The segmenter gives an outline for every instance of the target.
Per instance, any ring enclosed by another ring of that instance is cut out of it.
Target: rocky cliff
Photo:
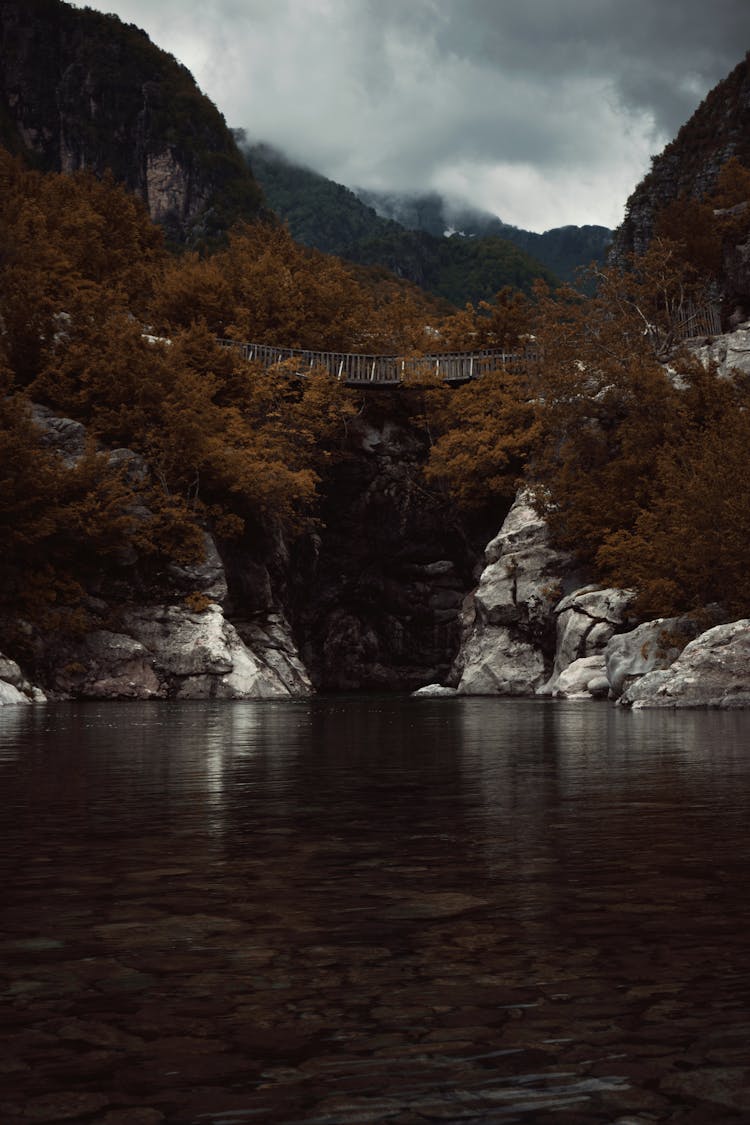
[[[421,474],[430,443],[410,395],[367,393],[351,423],[344,456],[333,465],[324,482],[320,525],[290,544],[273,525],[249,527],[242,540],[217,541],[206,531],[203,561],[188,565],[171,563],[156,583],[145,580],[137,549],[120,560],[117,579],[88,586],[82,603],[97,623],[85,631],[43,630],[22,621],[24,671],[6,654],[0,661],[0,703],[31,702],[45,697],[29,680],[42,685],[49,698],[232,699],[300,696],[316,687],[325,690],[405,690],[447,675],[460,641],[461,607],[476,578],[477,544],[487,534],[483,527],[474,536],[444,493],[429,490]],[[82,424],[37,405],[32,414],[45,446],[71,471],[85,454],[88,434]],[[149,465],[129,449],[101,450],[121,470],[148,477]],[[148,521],[152,513],[142,507],[138,517]]]
[[[261,193],[218,109],[199,90],[187,69],[151,43],[145,33],[133,25],[88,9],[77,9],[59,0],[4,0],[0,7],[0,141],[13,151],[25,154],[36,167],[54,171],[94,170],[98,175],[110,168],[116,179],[144,198],[151,215],[174,241],[194,243],[212,239],[238,218],[255,218],[261,206]]]
[[[702,197],[715,186],[720,168],[730,157],[737,157],[743,164],[750,165],[750,54],[709,93],[693,115],[659,156],[654,157],[651,170],[631,194],[626,205],[626,218],[614,235],[612,253],[616,258],[630,252],[643,253],[653,234],[655,214],[667,203],[683,195],[697,199]]]
[[[734,710],[750,706],[750,674],[748,670],[750,620],[717,623],[722,611],[714,605],[696,613],[639,622],[633,611],[634,591],[588,585],[574,587],[585,578],[570,556],[551,547],[545,522],[538,516],[525,493],[521,491],[496,537],[488,544],[479,584],[467,597],[464,607],[461,645],[445,684],[431,683],[415,692],[416,696],[494,695],[499,696],[539,696],[576,700],[609,699],[634,709],[708,707]]]
[[[79,608],[86,616],[87,626],[68,628],[23,620],[17,622],[27,668],[22,672],[14,660],[0,653],[0,704],[44,701],[44,697],[96,699],[231,699],[292,697],[309,694],[312,685],[299,656],[283,606],[275,595],[266,567],[269,551],[252,563],[252,596],[233,581],[212,535],[205,531],[203,560],[179,565],[172,562],[156,582],[147,578],[147,565],[134,544],[118,560],[117,573],[93,575],[81,595]],[[50,409],[36,404],[31,415],[44,445],[71,473],[85,456],[90,437],[82,423],[54,414]],[[125,473],[146,479],[151,472],[144,459],[128,449],[100,449],[111,465]],[[144,503],[132,512],[145,526],[154,516]],[[44,686],[45,692],[32,686],[25,672]]]

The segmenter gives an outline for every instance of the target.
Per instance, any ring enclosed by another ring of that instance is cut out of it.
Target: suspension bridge
[[[511,351],[496,349],[467,352],[451,352],[408,356],[400,355],[349,353],[303,349],[219,339],[219,345],[238,351],[247,362],[255,362],[267,369],[283,364],[298,374],[306,374],[322,367],[344,384],[353,387],[391,387],[428,380],[453,385],[462,385],[490,372],[502,369],[517,374],[527,374],[537,369],[541,359],[541,351],[530,341],[522,348]],[[673,341],[715,336],[722,331],[718,306],[685,304],[670,325]]]
[[[223,339],[218,341],[221,346],[235,349],[247,360],[269,368],[282,364],[289,365],[297,374],[306,374],[317,368],[323,368],[344,384],[354,387],[370,386],[391,387],[431,379],[453,385],[466,383],[487,373],[501,368],[516,373],[525,373],[540,359],[537,350],[530,346],[518,351],[490,350],[475,352],[456,352],[411,356],[347,353],[278,347]]]

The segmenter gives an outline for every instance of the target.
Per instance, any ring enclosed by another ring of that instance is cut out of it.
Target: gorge
[[[421,473],[430,449],[420,390],[406,387],[363,391],[357,415],[348,421],[344,454],[325,474],[318,527],[288,544],[283,534],[256,529],[252,541],[223,544],[221,556],[211,535],[206,535],[202,563],[170,568],[168,601],[125,605],[118,629],[99,629],[76,641],[67,636],[37,638],[44,683],[35,687],[7,656],[0,667],[0,700],[7,703],[60,698],[103,699],[243,699],[300,697],[314,691],[415,691],[436,695],[463,694],[621,699],[636,706],[746,706],[748,689],[743,663],[749,628],[745,621],[723,626],[719,609],[645,623],[633,608],[634,593],[591,584],[592,574],[569,553],[551,546],[546,525],[521,491],[495,536],[496,506],[467,519],[445,492],[428,484]],[[86,433],[82,425],[37,406],[34,421],[71,468],[85,455]],[[748,365],[747,324],[698,351],[706,363],[714,355],[735,372]],[[675,677],[696,652],[707,670],[672,688],[664,671],[674,664]],[[724,668],[714,681],[712,643],[722,654]],[[118,464],[139,463],[132,451],[116,450]]]
[[[4,699],[39,698],[254,698],[306,694],[312,689],[621,695],[633,656],[615,658],[611,675],[608,646],[651,620],[667,619],[640,671],[662,671],[692,634],[744,618],[743,490],[734,505],[705,468],[718,446],[739,457],[742,444],[749,306],[746,155],[747,59],[721,83],[654,164],[615,239],[614,259],[639,251],[625,272],[601,264],[606,231],[592,228],[597,292],[572,294],[542,271],[531,296],[502,286],[493,272],[494,297],[458,310],[382,270],[367,270],[298,244],[273,218],[251,171],[253,159],[288,203],[295,189],[323,199],[366,239],[375,230],[391,236],[397,223],[371,213],[350,193],[256,145],[249,158],[191,74],[132,25],[60,1],[5,4],[2,9],[2,154],[7,253],[2,265],[3,457],[10,466],[1,514],[9,543],[4,559],[0,646],[5,654]],[[718,520],[738,532],[717,536],[715,583],[705,563],[712,534],[695,525],[690,557],[680,571],[679,494],[697,480],[709,491],[689,503],[691,513],[727,504]],[[404,386],[362,386],[363,357],[403,356]],[[339,370],[300,371],[294,356],[351,353],[358,375]],[[452,356],[458,385],[440,388],[426,369],[435,355]],[[432,240],[447,211],[439,197],[417,200],[433,227],[409,232]],[[253,339],[266,354],[276,348],[278,364],[214,344]],[[684,353],[677,351],[702,308],[702,332]],[[465,360],[483,369],[474,389],[463,387]],[[704,458],[697,468],[680,462],[683,447]]]

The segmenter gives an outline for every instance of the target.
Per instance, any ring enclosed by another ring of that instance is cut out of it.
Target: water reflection
[[[341,697],[293,703],[70,705],[0,710],[0,781],[4,797],[1,861],[6,895],[0,985],[14,1028],[4,1060],[10,1093],[0,1095],[0,1120],[103,1119],[127,1121],[146,1108],[171,1123],[231,1121],[328,1122],[433,1120],[611,1122],[643,1113],[643,1121],[718,1122],[749,1113],[747,896],[750,717],[738,714],[623,712],[605,705],[507,700],[421,700]]]

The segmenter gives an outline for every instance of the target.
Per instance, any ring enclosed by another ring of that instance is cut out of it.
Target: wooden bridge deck
[[[516,352],[493,350],[477,352],[446,353],[408,357],[393,355],[373,355],[317,351],[240,342],[229,340],[219,340],[220,345],[236,349],[248,362],[259,362],[265,369],[291,361],[298,373],[306,373],[318,367],[325,368],[335,377],[349,386],[397,386],[432,376],[449,384],[462,384],[498,368],[521,372],[526,370],[539,358],[534,348]]]

